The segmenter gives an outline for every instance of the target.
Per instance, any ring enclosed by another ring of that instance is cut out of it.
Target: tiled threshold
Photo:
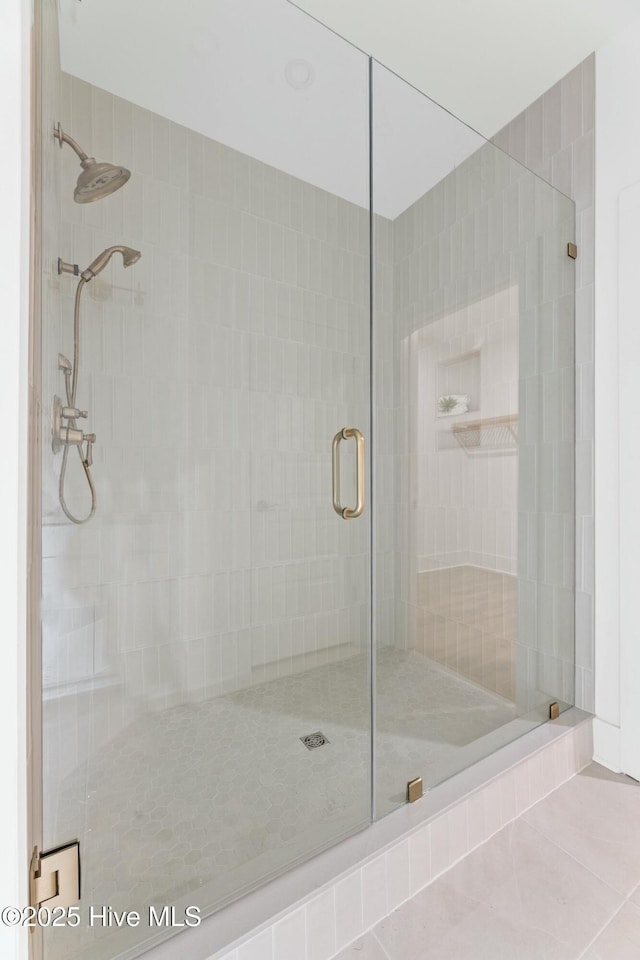
[[[484,958],[507,958],[515,960],[636,960],[640,955],[640,784],[593,763],[542,800],[378,924],[371,931],[341,952],[335,960],[480,960]]]
[[[573,707],[555,721],[546,723],[430,791],[421,801],[404,807],[206,919],[199,927],[181,934],[143,954],[147,960],[330,960],[377,925],[461,860],[589,764],[593,755],[591,716]],[[362,949],[383,949],[378,942],[354,945],[356,959]]]

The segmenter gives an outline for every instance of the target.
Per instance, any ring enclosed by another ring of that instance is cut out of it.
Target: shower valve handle
[[[86,454],[84,460],[86,466],[91,466],[93,463],[93,446],[96,441],[96,436],[95,432],[90,434],[86,434],[83,438],[86,442]]]
[[[63,418],[71,420],[75,420],[88,417],[88,411],[66,406],[61,409],[60,413]]]

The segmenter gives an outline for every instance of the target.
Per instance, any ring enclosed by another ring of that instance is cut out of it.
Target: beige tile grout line
[[[569,857],[583,869],[589,873],[599,881],[605,885],[621,898],[621,902],[609,918],[598,931],[584,949],[575,960],[580,960],[585,956],[596,941],[601,935],[611,924],[619,913],[630,900],[631,896],[640,888],[640,882],[632,887],[631,891],[625,896],[613,888],[609,883],[579,860],[571,853],[563,848],[555,841],[550,838],[540,830],[531,824],[528,825]]]
[[[573,854],[564,848],[535,825],[525,821],[529,827],[548,842],[557,847],[559,851],[574,861],[578,866],[607,887],[621,899],[621,907],[628,900],[631,895],[637,888],[635,885],[632,890],[626,897],[613,887],[601,876],[581,861]],[[617,909],[611,917],[615,916],[618,911]],[[606,927],[610,921],[607,922],[602,929]]]
[[[379,946],[382,952],[387,959],[388,960],[392,960],[392,959],[382,943],[377,936],[374,929],[371,932],[374,939]]]
[[[607,921],[587,945],[583,951],[576,957],[576,960],[582,960],[597,940],[610,925],[628,901],[628,898],[623,900]]]

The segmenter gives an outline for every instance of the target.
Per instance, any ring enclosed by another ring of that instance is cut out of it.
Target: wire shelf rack
[[[452,425],[453,434],[458,444],[469,454],[512,452],[517,451],[518,441],[518,418],[517,414],[487,418]]]

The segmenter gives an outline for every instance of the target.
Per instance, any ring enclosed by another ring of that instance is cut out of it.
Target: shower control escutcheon
[[[81,430],[74,428],[62,426],[59,433],[59,440],[60,446],[67,445],[80,445],[84,440],[84,435]]]

